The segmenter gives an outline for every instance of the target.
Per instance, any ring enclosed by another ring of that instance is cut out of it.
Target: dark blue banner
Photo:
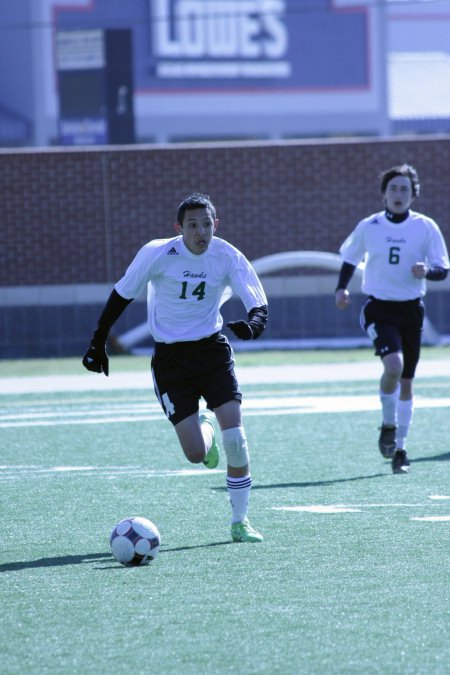
[[[369,18],[367,9],[340,1],[338,8],[331,0],[128,0],[93,0],[89,3],[81,2],[75,10],[75,1],[70,7],[55,4],[56,30],[79,30],[97,28],[131,28],[133,37],[135,89],[139,91],[220,90],[259,90],[264,89],[307,90],[345,90],[370,88],[370,58],[368,42]]]

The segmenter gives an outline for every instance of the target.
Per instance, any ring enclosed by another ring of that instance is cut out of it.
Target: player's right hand
[[[350,298],[350,292],[346,289],[338,289],[335,294],[335,300],[337,308],[342,310],[347,308],[351,301]]]
[[[99,373],[103,372],[107,377],[109,374],[109,361],[106,349],[106,342],[93,339],[92,338],[90,346],[83,357],[82,363],[85,368],[90,371]]]

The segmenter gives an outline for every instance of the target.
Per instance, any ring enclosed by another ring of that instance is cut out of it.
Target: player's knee
[[[404,366],[400,363],[395,363],[390,366],[390,367],[386,369],[386,374],[391,378],[396,380],[397,381],[399,380],[402,373],[403,367]]]
[[[403,369],[403,360],[399,353],[393,353],[386,356],[383,360],[383,364],[386,375],[392,378],[399,379],[402,373]]]
[[[222,437],[224,449],[227,459],[227,464],[232,467],[236,468],[240,468],[247,465],[249,462],[249,456],[247,443],[243,427],[239,426],[233,428],[227,429],[222,432]]]

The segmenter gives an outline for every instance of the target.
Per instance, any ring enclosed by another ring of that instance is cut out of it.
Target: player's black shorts
[[[234,371],[234,357],[232,349],[226,337],[219,332],[209,337],[196,341],[180,342],[169,344],[156,342],[152,359],[152,372],[155,392],[169,420],[175,425],[187,417],[197,412],[199,408],[199,401],[202,396],[205,400],[207,407],[212,410],[231,400],[242,401],[242,396]]]
[[[410,379],[414,377],[417,364],[419,360],[424,316],[424,304],[420,298],[407,301],[391,301],[379,300],[370,295],[361,311],[360,323],[362,328],[372,340],[375,347],[375,354],[382,358],[389,353],[403,352],[403,367],[402,378]]]

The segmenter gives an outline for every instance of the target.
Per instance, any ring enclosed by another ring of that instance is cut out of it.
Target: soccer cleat
[[[409,473],[410,465],[409,461],[407,457],[406,451],[402,450],[396,450],[392,459],[392,470],[394,474],[405,474]]]
[[[246,517],[242,522],[232,523],[231,528],[231,537],[234,542],[251,542],[249,543],[259,542],[263,541],[263,536],[252,527]]]
[[[380,434],[378,444],[379,449],[384,458],[388,459],[392,459],[394,455],[396,447],[396,441],[395,443],[396,433],[396,426],[385,425],[383,424],[380,428]]]
[[[214,469],[218,466],[219,462],[219,449],[215,437],[215,430],[214,426],[212,413],[208,411],[202,411],[199,416],[200,418],[200,424],[208,423],[212,427],[213,435],[212,440],[212,444],[205,457],[203,464],[209,469]]]

